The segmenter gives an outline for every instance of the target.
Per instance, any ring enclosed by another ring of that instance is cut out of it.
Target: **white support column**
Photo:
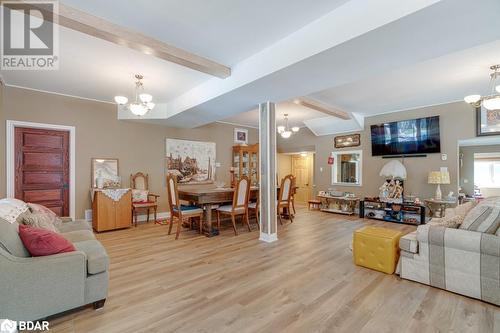
[[[259,139],[260,181],[260,219],[261,223],[260,234],[260,240],[267,242],[273,242],[277,240],[277,223],[276,200],[277,196],[276,191],[276,141],[275,104],[270,102],[259,104]]]

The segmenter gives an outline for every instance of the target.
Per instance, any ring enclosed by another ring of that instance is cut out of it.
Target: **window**
[[[500,188],[500,160],[476,160],[474,163],[474,182],[476,186],[484,188]]]

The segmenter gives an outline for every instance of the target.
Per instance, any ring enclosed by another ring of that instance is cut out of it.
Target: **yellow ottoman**
[[[353,252],[355,264],[361,266],[369,268],[389,274],[393,274],[395,270],[399,256],[399,240],[403,233],[395,230],[385,228],[368,226],[355,231],[353,237]]]

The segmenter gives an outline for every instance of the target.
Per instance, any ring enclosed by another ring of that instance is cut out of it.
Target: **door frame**
[[[6,196],[10,198],[15,198],[15,128],[18,127],[42,129],[53,130],[68,131],[70,136],[69,155],[69,207],[69,216],[74,219],[75,218],[76,196],[76,154],[75,150],[76,136],[75,138],[76,128],[72,126],[49,124],[29,122],[10,120],[6,120],[6,183],[7,187],[6,192]]]

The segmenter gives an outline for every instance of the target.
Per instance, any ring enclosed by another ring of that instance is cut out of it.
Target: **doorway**
[[[291,172],[296,178],[296,185],[298,188],[294,198],[297,202],[306,203],[310,200],[312,195],[313,177],[313,165],[314,155],[311,153],[301,153],[292,155],[291,162]]]
[[[60,216],[66,216],[75,217],[75,127],[69,126],[35,123],[7,120],[7,197],[14,197],[27,202],[38,203],[48,207]]]

